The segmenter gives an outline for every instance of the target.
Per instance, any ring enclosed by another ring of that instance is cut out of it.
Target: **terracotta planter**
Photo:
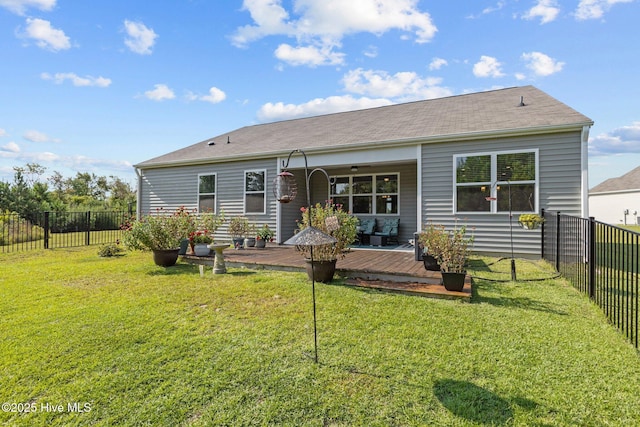
[[[450,291],[462,291],[464,287],[465,279],[466,275],[465,273],[449,272],[442,272],[442,282],[445,288]]]
[[[313,261],[313,270],[311,260],[307,259],[306,262],[306,269],[308,276],[310,280],[314,279],[318,282],[327,283],[331,282],[335,273],[336,267],[336,260],[326,261]],[[312,274],[314,275],[312,278]]]
[[[180,248],[175,249],[157,250],[153,250],[153,255],[154,263],[159,266],[166,267],[173,266],[177,261],[179,254]]]
[[[436,271],[436,272],[441,270],[440,266],[437,261],[434,257],[426,253],[425,252],[422,256],[423,263],[426,270],[429,271]]]

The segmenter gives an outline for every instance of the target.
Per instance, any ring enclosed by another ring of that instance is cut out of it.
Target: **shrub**
[[[112,244],[107,244],[100,246],[98,253],[99,257],[111,257],[120,255],[123,251],[123,248],[116,244],[110,243]]]

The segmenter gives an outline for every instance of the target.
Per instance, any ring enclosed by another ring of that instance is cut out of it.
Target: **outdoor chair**
[[[387,243],[396,242],[394,243],[398,244],[398,231],[400,218],[394,219],[385,219],[383,222],[382,230],[373,234],[379,236],[385,236],[387,239]]]
[[[362,219],[358,218],[360,224],[359,227],[360,227],[358,235],[359,243],[362,244],[369,244],[370,237],[374,232],[376,224],[376,220],[373,218]],[[366,242],[364,241],[366,236]]]

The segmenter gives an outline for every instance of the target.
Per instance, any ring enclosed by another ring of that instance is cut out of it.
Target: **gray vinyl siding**
[[[511,232],[513,232],[513,252],[518,255],[539,256],[541,251],[540,230],[530,231],[521,229],[517,222],[518,213],[513,215],[511,226],[508,213],[486,214],[482,213],[462,214],[454,214],[453,155],[460,154],[539,149],[539,209],[558,210],[571,215],[581,215],[581,151],[580,132],[567,132],[547,135],[541,135],[450,143],[426,144],[422,145],[422,218],[423,224],[430,222],[443,224],[448,228],[465,225],[475,237],[474,251],[481,253],[495,253],[503,255],[511,255]]]
[[[216,213],[224,212],[227,220],[216,233],[217,238],[228,239],[227,228],[229,218],[233,216],[245,216],[258,228],[267,223],[271,229],[276,230],[276,201],[271,190],[271,184],[276,174],[276,158],[243,162],[218,163],[203,165],[150,169],[142,170],[141,213],[154,212],[157,208],[174,209],[183,206],[189,209],[198,209],[198,174],[216,174]],[[250,170],[266,170],[265,184],[266,214],[244,214],[244,172]]]

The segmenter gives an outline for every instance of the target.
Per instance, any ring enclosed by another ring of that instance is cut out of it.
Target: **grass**
[[[640,359],[636,350],[608,323],[598,308],[561,280],[523,281],[554,276],[544,264],[517,261],[519,283],[497,281],[507,278],[510,264],[484,258],[474,259],[476,286],[472,303],[428,299],[347,287],[337,283],[317,286],[319,365],[306,356],[314,351],[310,285],[303,274],[233,269],[226,275],[200,277],[197,266],[182,264],[166,269],[154,266],[149,253],[131,253],[123,257],[99,258],[94,247],[2,254],[0,281],[0,402],[25,403],[37,411],[28,413],[0,412],[0,424],[13,426],[124,425],[200,426],[209,425],[448,425],[623,426],[640,424]],[[88,412],[68,411],[74,403]],[[62,412],[51,411],[62,404]]]

